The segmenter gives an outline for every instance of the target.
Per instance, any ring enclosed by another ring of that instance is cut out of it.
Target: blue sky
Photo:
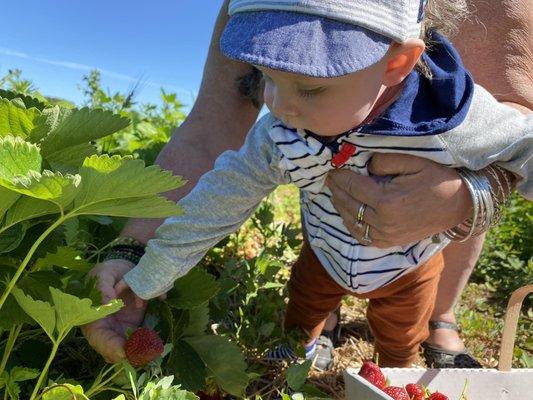
[[[4,2],[2,6],[3,17],[0,26],[0,76],[6,75],[8,69],[21,68],[24,77],[31,79],[43,94],[66,98],[79,103],[83,98],[78,88],[83,76],[93,68],[101,69],[103,86],[115,90],[127,90],[139,79],[145,82],[137,100],[157,102],[159,97],[159,89],[162,85],[167,91],[177,92],[181,100],[190,106],[197,93],[215,19],[222,4],[222,0],[60,0],[27,0],[21,1]]]

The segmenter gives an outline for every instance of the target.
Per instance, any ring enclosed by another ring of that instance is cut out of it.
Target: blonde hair
[[[426,5],[424,18],[421,29],[421,39],[426,43],[426,51],[431,49],[433,43],[431,39],[431,33],[436,31],[450,38],[458,33],[460,24],[469,18],[469,12],[466,0],[428,0]],[[432,77],[431,71],[424,61],[420,59],[417,64],[416,69],[423,75],[429,79]]]

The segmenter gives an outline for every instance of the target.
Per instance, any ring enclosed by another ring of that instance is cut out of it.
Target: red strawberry
[[[407,392],[405,388],[401,387],[391,386],[389,386],[385,388],[384,387],[383,392],[384,392],[395,400],[410,400],[409,394]]]
[[[361,367],[358,374],[364,378],[379,389],[384,389],[386,380],[384,375],[378,365],[370,361],[365,361]]]
[[[128,360],[132,366],[144,366],[161,355],[164,349],[163,343],[158,333],[151,329],[145,328],[139,328],[128,337],[125,346],[125,353]]]
[[[432,393],[429,398],[429,400],[449,400],[449,398],[445,395],[437,391],[437,392]]]
[[[408,383],[405,388],[407,392],[411,399],[412,400],[423,400],[425,399],[425,395],[424,390],[421,386],[418,385],[413,383]]]

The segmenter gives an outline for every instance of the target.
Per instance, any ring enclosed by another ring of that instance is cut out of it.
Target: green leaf
[[[39,149],[36,145],[29,143],[18,137],[10,136],[0,137],[0,182],[5,181],[12,181],[15,177],[27,175],[31,171],[41,172],[42,159],[40,154]]]
[[[17,325],[22,325],[26,323],[30,325],[34,324],[34,320],[29,317],[20,307],[11,293],[7,298],[6,301],[0,310],[0,329],[8,330]],[[6,285],[16,272],[16,267],[0,266],[0,291],[4,292]]]
[[[51,286],[50,290],[52,297],[57,320],[57,332],[60,334],[66,333],[76,326],[80,326],[106,317],[118,311],[123,305],[121,300],[114,300],[107,304],[96,307],[92,307],[92,303],[90,299],[81,299],[75,296],[63,292]]]
[[[122,217],[162,218],[181,215],[183,210],[175,203],[165,198],[158,196],[148,196],[146,197],[108,200],[81,207],[72,215],[100,215]]]
[[[10,227],[20,222],[45,215],[59,213],[59,209],[57,205],[48,201],[26,196],[22,196],[16,202],[8,211],[2,228],[0,232],[7,227]]]
[[[45,389],[42,396],[42,400],[74,400],[72,399],[81,400],[90,400],[84,394],[83,388],[79,385],[76,386],[67,383],[55,385],[50,388]]]
[[[20,366],[16,366],[11,369],[10,374],[12,380],[16,382],[20,382],[33,379],[40,375],[40,371],[33,369],[25,368]]]
[[[23,104],[18,104],[17,99],[11,100],[0,98],[0,138],[8,135],[19,136],[23,138],[27,138],[34,127],[34,120],[41,114],[36,108],[26,109]]]
[[[173,375],[162,378],[159,382],[148,382],[139,396],[139,400],[198,400],[198,397],[194,394],[181,389],[178,385],[172,386]]]
[[[114,300],[108,304],[97,307],[92,307],[92,302],[88,299],[80,299],[74,296],[64,293],[58,289],[50,287],[53,306],[46,302],[35,300],[31,297],[23,293],[21,289],[17,288],[13,289],[13,294],[20,306],[29,315],[40,325],[50,338],[54,342],[64,337],[73,327],[83,325],[105,317],[119,310],[122,306],[122,301],[118,300]],[[53,335],[56,331],[57,335]]]
[[[44,157],[68,147],[84,144],[105,136],[109,135],[122,129],[129,125],[129,120],[106,110],[85,108],[79,109],[72,109],[60,108],[56,106],[46,110],[43,112],[44,120],[39,120],[40,125],[32,134],[32,140],[42,137],[41,147],[43,156]],[[47,132],[45,137],[42,132]]]
[[[205,302],[199,306],[188,310],[189,313],[188,324],[183,331],[183,336],[198,336],[204,334],[209,320],[209,303]]]
[[[33,269],[38,270],[48,269],[53,266],[57,266],[77,271],[88,272],[91,268],[93,264],[88,262],[81,257],[81,253],[73,248],[69,247],[59,247],[55,253],[47,253],[45,257],[38,259],[35,263]]]
[[[174,287],[167,294],[167,303],[174,308],[181,309],[192,309],[197,307],[206,302],[217,294],[220,288],[214,277],[200,268],[193,268],[184,276],[178,279],[174,283]]]
[[[168,358],[167,365],[170,371],[175,375],[176,375],[179,382],[185,389],[196,392],[204,388],[206,383],[205,379],[207,375],[205,364],[194,349],[186,342],[182,340],[178,340],[175,344]]]
[[[10,189],[19,193],[43,200],[48,200],[59,205],[64,208],[70,204],[78,192],[81,176],[75,175],[56,173],[46,170],[41,173],[30,171],[27,176],[18,177],[13,179],[13,183],[4,185]]]
[[[172,190],[182,185],[181,177],[172,176],[171,172],[162,170],[156,166],[145,167],[143,161],[116,156],[110,157],[106,155],[92,156],[85,160],[80,170],[81,180],[81,188],[74,202],[76,214],[92,214],[120,216],[148,216],[144,213],[159,214],[167,212],[171,215],[179,215],[180,211],[177,205],[171,205],[168,200],[162,201],[158,193]],[[154,209],[150,206],[146,208],[135,210],[135,207],[146,207],[150,202],[154,203]]]
[[[12,185],[14,179],[20,176],[25,176],[31,171],[40,171],[42,161],[38,147],[17,137],[10,136],[0,137],[0,219],[14,202],[20,197],[20,194],[12,191],[8,187]]]
[[[52,341],[55,341],[54,333],[56,325],[56,319],[54,309],[49,303],[39,300],[35,300],[31,297],[24,294],[22,290],[18,288],[14,288],[12,293],[19,305],[24,311],[40,325]]]
[[[310,359],[300,364],[295,364],[290,366],[287,370],[286,375],[288,384],[291,389],[295,391],[299,391],[302,386],[305,382],[308,376],[312,363]]]
[[[27,109],[36,108],[41,111],[48,106],[45,103],[38,99],[34,97],[13,91],[10,90],[0,89],[0,97],[8,100],[12,100],[18,97],[22,101],[26,108]]]
[[[249,378],[245,371],[247,366],[239,347],[225,338],[220,336],[202,336],[185,338],[184,340],[192,346],[206,365],[210,373],[221,388],[234,396],[243,397],[244,391],[248,384]]]
[[[19,224],[5,231],[0,234],[0,253],[7,253],[17,248],[22,241],[25,235],[27,228],[27,224]]]
[[[91,143],[85,143],[80,145],[68,147],[57,151],[47,155],[46,160],[54,171],[58,171],[64,173],[68,173],[75,174],[86,158],[96,154],[96,149]]]

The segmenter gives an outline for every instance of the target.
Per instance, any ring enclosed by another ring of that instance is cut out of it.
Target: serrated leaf
[[[185,338],[184,340],[192,346],[198,354],[217,383],[223,390],[235,396],[242,397],[245,390],[249,382],[249,378],[245,371],[247,366],[239,347],[225,338],[220,336],[206,335],[202,336]]]
[[[9,136],[4,137],[0,137],[0,220],[5,213],[15,202],[20,196],[20,194],[11,190],[8,188],[16,177],[26,175],[31,171],[40,171],[42,161],[38,147],[17,137]]]
[[[64,384],[56,385],[46,389],[42,396],[41,400],[72,400],[74,395],[76,400],[89,400],[89,398],[85,396],[82,386],[78,385],[75,386],[67,383]]]
[[[74,212],[75,215],[100,215],[120,217],[164,218],[171,216],[177,216],[183,213],[181,208],[174,202],[159,196],[148,196],[145,197],[109,200],[96,203],[82,207]]]
[[[54,309],[49,303],[38,300],[34,300],[31,296],[25,295],[23,291],[18,288],[13,288],[12,294],[22,309],[41,326],[52,341],[55,341],[54,333],[56,325],[56,319]]]
[[[40,154],[39,149],[36,145],[26,142],[22,138],[9,135],[10,136],[0,137],[0,179],[7,181],[12,181],[15,177],[27,175],[29,171],[35,171],[40,172],[41,170],[42,159]]]
[[[167,294],[167,302],[171,307],[179,309],[192,309],[197,307],[206,302],[217,294],[220,288],[214,277],[200,268],[193,268],[184,276],[178,279],[174,283],[174,287]]]
[[[204,334],[208,324],[209,320],[209,303],[205,302],[199,306],[189,310],[188,324],[183,331],[183,336],[198,336]]]
[[[57,266],[77,271],[88,272],[91,268],[93,264],[83,259],[80,252],[70,247],[59,247],[55,253],[47,253],[46,256],[37,260],[34,265],[33,270],[42,270],[47,269],[53,266]]]
[[[167,215],[180,215],[179,207],[170,204],[169,200],[162,200],[157,194],[175,189],[182,184],[181,178],[173,176],[169,171],[164,171],[156,166],[145,167],[143,161],[115,156],[111,157],[105,155],[101,156],[91,156],[85,160],[80,170],[81,180],[80,190],[74,202],[74,206],[76,215],[85,214],[93,214],[119,216],[143,216],[147,213],[151,216],[168,213]],[[148,208],[135,210],[135,207],[140,207],[141,205]],[[154,203],[153,207],[149,205],[150,201]]]
[[[122,301],[117,299],[113,300],[107,304],[96,307],[92,307],[92,303],[90,299],[81,299],[75,296],[63,292],[51,286],[50,290],[56,314],[56,318],[57,324],[56,329],[59,334],[67,332],[75,326],[80,326],[106,317],[118,311],[123,305]]]
[[[2,228],[0,228],[0,232],[7,227],[10,227],[23,221],[49,214],[59,213],[59,209],[57,205],[48,201],[26,196],[21,196],[7,212]]]
[[[19,224],[8,229],[0,233],[0,254],[9,252],[17,248],[23,239],[25,235],[28,225],[26,224]]]
[[[167,363],[169,370],[175,375],[177,375],[178,382],[187,390],[196,392],[204,388],[206,383],[205,379],[207,375],[205,364],[194,349],[186,342],[182,340],[178,340],[175,344],[172,351],[169,356]]]
[[[13,327],[17,325],[30,324],[34,324],[34,321],[24,312],[11,293],[7,298],[4,304],[0,310],[0,329],[10,330]],[[16,272],[16,268],[4,266],[0,266],[0,291],[4,292],[7,283],[13,276]]]
[[[65,148],[47,155],[46,160],[54,171],[58,171],[64,173],[68,173],[75,174],[86,158],[96,154],[96,149],[91,143],[85,143],[80,145]]]
[[[17,99],[10,100],[2,98],[0,98],[0,138],[8,135],[19,136],[23,138],[27,138],[34,127],[34,120],[40,115],[40,111],[35,108],[26,109],[23,104],[17,104]]]
[[[302,386],[305,382],[308,376],[312,363],[310,359],[300,364],[294,364],[289,367],[286,372],[287,382],[290,388],[295,391],[299,391]]]
[[[64,208],[70,204],[78,193],[81,177],[78,175],[72,175],[68,174],[64,175],[58,172],[55,173],[51,171],[46,170],[41,173],[30,171],[26,176],[14,178],[12,184],[5,184],[9,189],[28,196],[43,200],[47,200],[57,204]]]
[[[10,375],[11,379],[16,382],[20,382],[33,379],[37,377],[40,373],[38,370],[34,369],[27,368],[19,366],[18,366],[11,368]]]
[[[49,303],[39,300],[35,300],[30,296],[26,295],[21,289],[17,288],[13,289],[13,295],[23,310],[37,322],[54,342],[66,335],[73,327],[83,325],[105,317],[119,310],[122,306],[122,300],[114,300],[107,304],[97,307],[92,307],[92,302],[88,299],[81,299],[63,292],[56,288],[50,287],[50,291],[53,305]]]
[[[45,121],[39,120],[40,124],[32,135],[33,140],[42,136],[41,145],[43,157],[45,158],[49,155],[67,147],[75,146],[86,143],[111,134],[120,130],[128,126],[130,122],[125,118],[106,110],[85,108],[79,109],[70,109],[55,107],[46,110]],[[45,137],[42,132],[47,132]]]
[[[10,90],[0,89],[0,97],[8,100],[12,100],[18,97],[22,101],[26,109],[36,108],[40,111],[47,107],[47,104],[40,100],[34,97],[13,91]]]

